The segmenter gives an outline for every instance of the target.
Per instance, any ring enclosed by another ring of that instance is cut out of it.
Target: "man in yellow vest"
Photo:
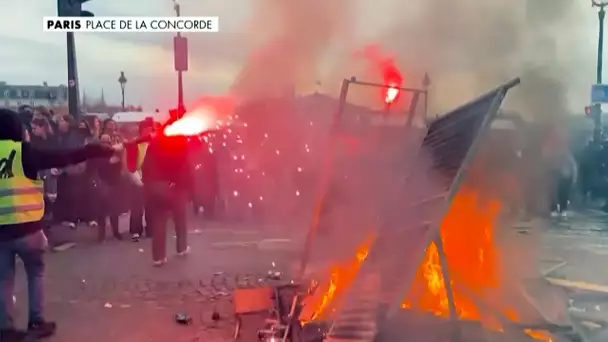
[[[18,114],[8,109],[0,109],[0,290],[0,342],[12,342],[23,341],[29,335],[37,339],[53,335],[56,329],[56,323],[45,320],[44,311],[44,291],[43,286],[45,263],[43,258],[47,245],[47,238],[43,232],[44,198],[42,181],[38,177],[39,172],[53,168],[60,168],[79,163],[91,158],[113,156],[114,148],[97,145],[89,145],[83,148],[67,151],[38,150],[24,140],[24,130]],[[16,256],[23,261],[28,283],[28,332],[16,330],[12,314]]]
[[[144,233],[149,236],[149,232],[144,227],[144,203],[143,186],[141,174],[141,167],[145,158],[149,143],[144,141],[137,144],[127,144],[126,148],[127,162],[127,167],[130,172],[133,186],[130,192],[131,197],[130,216],[130,231],[133,241],[137,242]],[[146,139],[154,133],[154,121],[150,118],[139,123],[139,135],[138,139]]]

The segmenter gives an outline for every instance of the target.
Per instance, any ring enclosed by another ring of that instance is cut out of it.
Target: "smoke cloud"
[[[316,83],[318,66],[331,44],[340,34],[345,32],[345,23],[351,21],[350,1],[344,0],[328,1],[320,0],[302,1],[254,0],[254,11],[252,22],[256,26],[251,28],[252,38],[259,42],[259,46],[254,49],[246,64],[238,76],[232,88],[233,93],[242,98],[276,97],[290,91]]]
[[[253,39],[259,42],[235,82],[231,92],[242,100],[272,97],[297,89],[308,89],[318,81],[325,92],[336,95],[341,80],[353,76],[374,82],[382,82],[382,73],[371,64],[387,59],[399,66],[405,86],[420,87],[425,72],[431,76],[430,114],[445,112],[515,77],[521,77],[523,83],[508,94],[505,106],[528,120],[549,128],[562,121],[569,113],[568,93],[572,85],[572,79],[580,76],[571,60],[577,59],[576,37],[583,34],[574,24],[580,15],[580,9],[572,1],[562,0],[495,1],[475,0],[449,1],[445,0],[381,1],[383,8],[366,8],[370,2],[341,0],[329,1],[318,0],[300,1],[255,0]],[[377,215],[383,208],[373,208],[365,201],[367,195],[399,183],[402,172],[387,174],[389,161],[384,160],[384,169],[377,160],[369,163],[374,169],[367,169],[343,156],[344,169],[366,176],[345,178],[340,168],[334,169],[333,196],[342,195],[332,203],[346,208],[327,208],[327,221],[321,223],[341,238],[354,236],[366,229],[372,230],[383,224]],[[530,180],[545,177],[539,164],[541,157],[528,156],[529,167],[510,170],[523,172],[515,175],[520,186],[543,183]],[[369,105],[378,104],[378,99],[373,90],[355,89],[349,94],[349,101]],[[348,30],[373,30],[367,18],[372,16],[384,25],[378,32],[357,37],[347,34]],[[370,46],[386,55],[375,58],[361,58],[361,51],[370,51]],[[325,235],[325,247],[335,253],[336,239]],[[386,132],[379,132],[376,137],[391,146],[404,141],[385,141]],[[535,187],[531,194],[547,194],[547,185]],[[399,201],[402,194],[387,195],[383,194],[385,201]],[[515,240],[503,244],[505,251],[520,243]],[[377,148],[376,157],[385,157],[385,149]],[[486,146],[484,154],[493,155],[492,146]],[[281,132],[283,140],[296,134]],[[486,172],[485,176],[495,182],[501,181]],[[563,53],[566,49],[571,52],[567,58]]]
[[[509,97],[509,106],[529,118],[551,118],[562,117],[567,114],[568,102],[566,84],[577,66],[560,56],[576,54],[576,48],[569,47],[567,52],[564,42],[572,43],[570,38],[581,32],[571,26],[581,14],[575,2],[563,0],[494,1],[472,0],[457,1],[430,0],[426,1],[413,1],[403,5],[393,1],[395,6],[387,20],[393,23],[373,40],[396,55],[408,82],[415,86],[419,85],[423,74],[428,71],[433,81],[431,104],[435,113],[445,111],[513,77],[520,76],[523,81],[522,86]]]
[[[501,1],[466,0],[455,2],[440,0],[416,0],[405,3],[395,0],[380,0],[372,4],[361,0],[324,2],[320,0],[302,1],[252,0],[253,11],[248,30],[247,42],[253,49],[232,87],[233,92],[243,97],[263,97],[280,94],[294,89],[306,92],[321,88],[324,92],[337,95],[340,80],[353,76],[372,81],[381,81],[381,77],[358,52],[374,45],[397,62],[408,86],[420,86],[423,75],[428,72],[432,79],[431,113],[441,113],[508,79],[521,76],[524,83],[510,97],[507,105],[526,117],[550,120],[567,115],[568,108],[582,108],[579,89],[593,81],[593,68],[580,68],[581,61],[588,60],[594,43],[579,38],[589,36],[589,27],[593,21],[592,11],[585,4],[564,0],[535,0]],[[369,105],[377,104],[377,97],[354,88],[351,101]]]

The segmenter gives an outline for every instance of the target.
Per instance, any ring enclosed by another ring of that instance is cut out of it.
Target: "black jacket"
[[[62,168],[72,164],[76,164],[91,158],[111,156],[113,152],[111,148],[102,147],[101,145],[88,145],[83,148],[71,150],[50,150],[35,148],[30,143],[22,142],[22,164],[25,174],[29,179],[36,180],[40,171],[55,168]],[[0,241],[5,241],[19,238],[36,232],[42,229],[43,225],[42,221],[31,222],[18,224],[4,225],[0,225]]]
[[[145,158],[142,165],[142,179],[145,188],[154,183],[171,183],[178,190],[182,190],[189,192],[193,184],[192,172],[193,168],[189,155],[189,143],[186,138],[180,137],[171,138],[163,137],[159,137],[151,141],[148,147]]]

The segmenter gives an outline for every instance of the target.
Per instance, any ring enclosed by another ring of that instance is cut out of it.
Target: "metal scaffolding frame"
[[[315,204],[313,213],[313,217],[307,233],[304,249],[300,260],[299,277],[302,278],[311,259],[312,250],[317,234],[322,209],[327,197],[327,193],[333,169],[332,160],[335,149],[336,141],[335,135],[340,129],[341,120],[343,116],[349,90],[351,85],[356,85],[387,89],[392,88],[398,89],[403,92],[415,94],[417,98],[414,105],[416,107],[418,103],[418,96],[423,95],[423,109],[422,113],[426,119],[428,108],[428,88],[430,81],[426,74],[423,80],[423,88],[418,88],[398,87],[368,82],[360,81],[353,77],[343,80],[338,101],[338,107],[333,117],[330,132],[330,140],[328,148],[323,161],[321,179]],[[405,114],[408,115],[405,129],[410,128],[417,113],[417,108],[412,108],[410,106]]]
[[[377,319],[378,312],[384,312],[382,319],[386,320],[394,316],[401,309],[401,302],[412,285],[417,270],[424,256],[427,247],[432,241],[437,245],[449,307],[453,341],[458,341],[461,335],[457,309],[454,301],[452,285],[442,240],[439,234],[439,227],[463,181],[485,135],[493,122],[508,91],[519,84],[520,80],[516,78],[459,107],[430,123],[411,164],[411,170],[407,172],[405,184],[416,181],[416,176],[422,172],[431,171],[437,173],[443,186],[423,194],[418,194],[411,203],[395,203],[392,209],[394,219],[404,210],[425,212],[426,216],[419,214],[413,222],[403,222],[397,227],[394,223],[381,226],[374,242],[354,281],[342,296],[328,336],[328,340],[344,338],[337,332],[349,328],[348,338],[356,338],[360,341],[372,341],[377,332],[377,326],[369,324],[358,332],[351,332],[355,325],[361,326],[361,317],[368,319]],[[316,236],[320,213],[331,177],[333,147],[329,146],[318,199],[300,265],[301,276],[305,272]],[[356,85],[387,88],[386,85],[358,81],[353,78],[343,80],[338,107],[333,122],[333,130],[338,132],[350,85]],[[382,296],[390,296],[382,300],[368,296],[370,279],[380,275]],[[404,92],[423,94],[427,103],[428,89],[400,88]],[[503,324],[513,324],[496,312],[492,311]],[[415,256],[406,256],[401,250],[415,250]],[[357,312],[357,321],[347,318],[350,312]],[[421,170],[419,166],[430,162],[430,169]],[[404,236],[410,237],[415,243],[404,243]],[[412,117],[407,119],[407,126],[411,129]],[[521,334],[525,335],[520,326]]]

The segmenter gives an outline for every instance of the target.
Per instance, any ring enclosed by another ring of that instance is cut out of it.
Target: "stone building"
[[[12,108],[16,108],[22,105],[39,106],[56,107],[67,106],[68,90],[65,85],[51,86],[44,82],[40,85],[14,85],[1,81],[0,82],[0,106]]]

